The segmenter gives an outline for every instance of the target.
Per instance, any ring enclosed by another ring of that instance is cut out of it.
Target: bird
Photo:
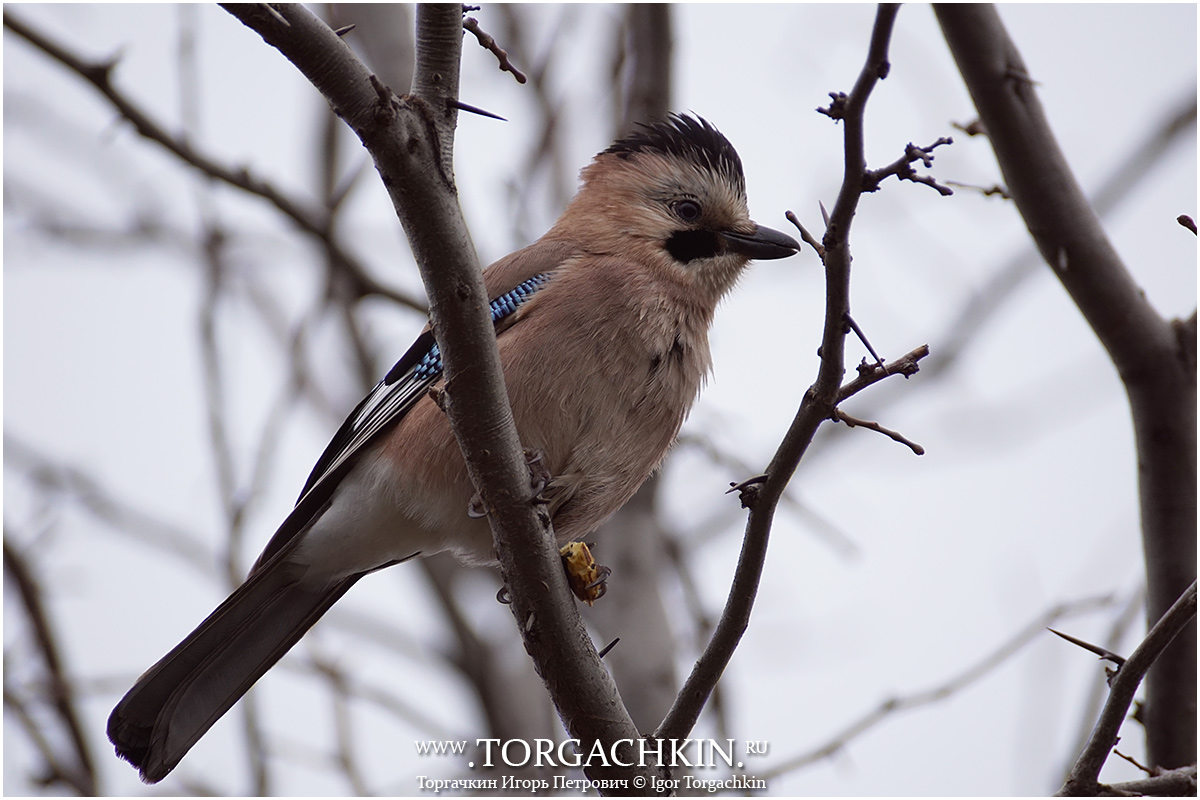
[[[541,493],[559,542],[579,541],[600,526],[659,467],[712,369],[708,335],[718,303],[733,287],[751,259],[784,259],[800,249],[794,238],[750,220],[742,162],[733,145],[710,123],[694,114],[673,114],[641,125],[596,155],[581,173],[581,187],[553,226],[537,241],[494,262],[483,271],[507,391],[520,440],[548,475]],[[317,461],[296,503],[238,588],[175,648],[143,674],[112,711],[106,729],[118,755],[137,768],[143,781],[154,784],[167,776],[196,743],[360,578],[394,564],[446,551],[472,566],[496,563],[489,523],[471,509],[474,493],[459,447],[433,393],[443,376],[435,334],[428,326],[386,375],[350,414]]]

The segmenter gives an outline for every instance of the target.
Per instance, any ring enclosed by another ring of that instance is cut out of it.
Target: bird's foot
[[[527,449],[523,451],[530,474],[530,485],[532,490],[534,503],[544,504],[549,502],[543,497],[543,493],[553,478],[545,464],[545,453],[539,449]]]

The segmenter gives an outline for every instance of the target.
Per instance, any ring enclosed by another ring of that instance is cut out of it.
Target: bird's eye
[[[700,219],[701,213],[701,208],[699,204],[692,200],[680,200],[673,205],[673,211],[683,222],[692,223],[696,222]]]

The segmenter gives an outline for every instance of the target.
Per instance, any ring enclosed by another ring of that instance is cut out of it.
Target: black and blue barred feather
[[[425,331],[348,417],[317,462],[300,495],[301,500],[320,481],[337,470],[379,434],[400,420],[408,411],[442,375],[443,365],[439,347],[431,331]],[[497,324],[514,313],[550,279],[552,273],[542,273],[524,281],[509,291],[490,301],[492,324]]]

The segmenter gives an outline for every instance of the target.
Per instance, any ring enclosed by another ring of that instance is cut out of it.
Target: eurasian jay
[[[717,305],[751,259],[781,259],[798,251],[796,240],[750,220],[740,157],[727,139],[703,119],[677,115],[617,140],[582,171],[582,186],[555,225],[538,241],[493,263],[484,272],[509,399],[523,447],[540,454],[550,478],[543,492],[559,541],[581,540],[628,500],[663,460],[711,367],[708,332]],[[109,716],[108,733],[118,755],[135,765],[146,782],[161,781],[208,729],[360,578],[385,566],[446,551],[471,564],[495,563],[488,521],[467,513],[475,492],[447,420],[428,392],[441,380],[441,360],[434,336],[428,328],[346,420],[315,465],[295,507],[274,535],[242,584],[179,645],[141,676]]]

